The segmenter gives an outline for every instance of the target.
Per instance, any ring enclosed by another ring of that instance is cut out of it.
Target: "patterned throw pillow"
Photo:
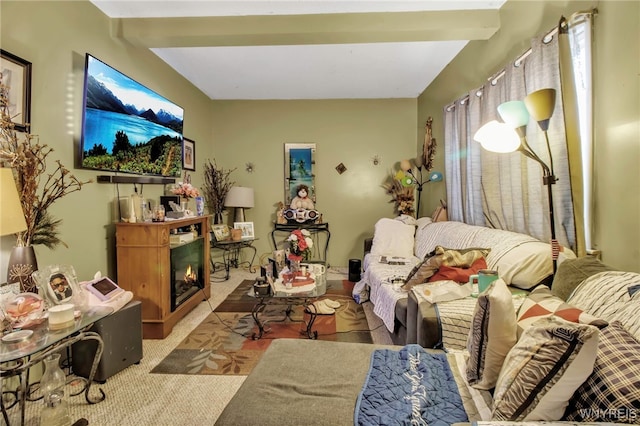
[[[471,275],[477,275],[480,270],[488,268],[484,258],[478,258],[469,268],[450,266],[442,264],[435,274],[429,278],[430,282],[442,280],[451,280],[460,283],[468,283],[470,279]]]
[[[640,343],[626,331],[620,322],[614,321],[601,331],[597,355],[592,375],[577,390],[571,399],[565,416],[566,420],[585,422],[598,422],[637,423],[640,419]]]
[[[416,265],[408,275],[402,287],[403,290],[409,291],[413,286],[427,282],[440,268],[442,261],[442,255],[436,255],[432,253],[426,257],[423,261]]]
[[[471,386],[480,389],[491,389],[495,386],[505,358],[510,350],[516,342],[516,317],[511,293],[502,279],[498,279],[483,293],[479,296],[472,316],[471,327],[467,341],[467,347],[469,354],[467,365],[467,380]]]
[[[449,266],[465,268],[471,267],[478,259],[484,258],[490,253],[490,249],[479,248],[451,249],[445,248],[441,246],[437,246],[434,253],[443,255],[443,264]]]
[[[509,353],[505,360],[497,382],[494,394],[493,420],[529,421],[544,420],[556,421],[562,417],[569,400],[575,391],[592,373],[598,347],[598,338],[599,330],[593,326],[569,322],[554,316],[550,316],[539,320],[524,331],[523,335]]]
[[[517,316],[518,330],[518,336],[521,336],[524,330],[532,324],[541,318],[554,315],[575,323],[590,324],[602,329],[608,322],[589,314],[578,308],[565,302],[558,297],[554,296],[549,288],[545,286],[538,286],[527,296],[520,308]]]

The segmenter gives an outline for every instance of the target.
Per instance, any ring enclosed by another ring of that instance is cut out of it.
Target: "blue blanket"
[[[428,353],[420,345],[408,345],[399,350],[384,349],[373,351],[370,368],[363,388],[357,400],[354,419],[356,425],[449,425],[453,423],[468,421],[458,389],[445,355]]]

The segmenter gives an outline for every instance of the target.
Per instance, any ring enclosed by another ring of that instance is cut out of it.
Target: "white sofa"
[[[403,291],[393,282],[404,280],[416,264],[440,246],[450,249],[485,248],[491,250],[485,258],[488,269],[497,270],[500,277],[511,287],[528,290],[542,283],[551,283],[553,272],[550,245],[527,235],[452,221],[434,222],[429,218],[421,218],[416,221],[407,220],[406,215],[395,219],[383,218],[376,223],[371,249],[364,257],[362,278],[355,289],[368,288],[368,296],[374,307],[374,313],[381,318],[389,331],[395,344],[417,343],[425,347],[441,347],[441,335],[442,319],[438,317],[438,312],[431,307],[426,307],[420,312],[419,304],[410,291]],[[455,324],[461,324],[460,337],[465,336],[469,325],[464,323],[471,315],[474,305],[467,303],[465,313],[455,320]],[[379,262],[383,255],[388,260],[404,260],[405,264],[398,265]],[[572,251],[564,249],[560,261],[565,258],[576,258]]]

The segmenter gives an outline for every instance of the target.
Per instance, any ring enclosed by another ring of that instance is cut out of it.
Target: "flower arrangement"
[[[287,240],[290,244],[290,248],[288,257],[290,260],[299,261],[303,260],[308,261],[311,255],[311,249],[313,246],[313,242],[310,236],[310,232],[304,229],[299,229],[291,232]]]
[[[214,223],[222,223],[222,213],[224,209],[224,201],[230,189],[235,182],[229,179],[230,175],[236,168],[226,170],[218,166],[215,161],[208,160],[204,165],[204,193],[205,201],[210,214],[214,214]]]
[[[59,226],[63,220],[53,218],[49,213],[48,209],[57,200],[71,193],[78,191],[92,180],[84,181],[78,180],[60,161],[56,161],[57,166],[51,171],[47,173],[47,158],[54,150],[47,145],[40,145],[38,136],[27,133],[19,137],[11,120],[9,109],[9,87],[0,83],[0,164],[12,168],[27,226],[26,230],[17,234],[17,247],[23,247],[40,244],[52,249],[61,244],[66,245],[59,237]]]
[[[388,202],[395,203],[395,212],[399,215],[405,214],[406,215],[413,215],[415,197],[414,195],[415,189],[413,185],[404,186],[402,182],[402,176],[397,174],[395,175],[390,175],[387,181],[383,186],[385,189],[387,194],[393,198]]]
[[[185,176],[182,182],[177,182],[171,190],[172,194],[178,195],[182,198],[194,198],[201,195],[198,189],[191,185],[190,181],[190,177],[185,171]]]

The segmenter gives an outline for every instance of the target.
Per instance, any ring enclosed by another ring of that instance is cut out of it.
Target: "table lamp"
[[[230,207],[235,208],[234,222],[245,222],[245,214],[244,209],[254,207],[254,192],[253,188],[235,186],[230,188],[225,199],[224,207]]]
[[[2,202],[2,207],[0,210],[0,236],[9,235],[25,231],[27,227],[21,203],[14,179],[12,169],[8,168],[0,168],[0,199]]]

